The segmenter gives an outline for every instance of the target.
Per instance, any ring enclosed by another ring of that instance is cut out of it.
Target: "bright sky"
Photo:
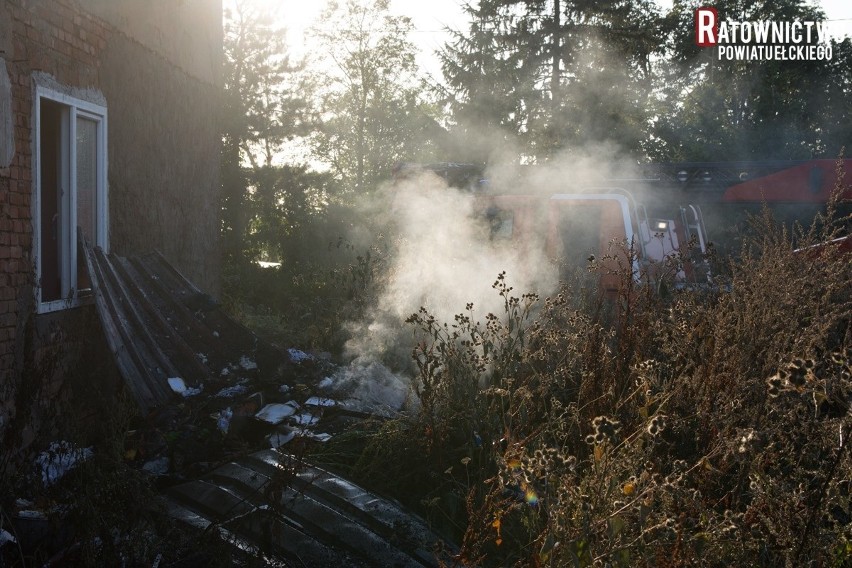
[[[465,0],[433,0],[426,2],[419,0],[391,0],[391,11],[395,14],[411,17],[415,30],[410,39],[418,48],[418,62],[423,70],[440,77],[440,65],[434,54],[450,37],[445,31],[447,27],[465,29],[467,24],[462,7]],[[276,11],[288,31],[289,42],[293,56],[300,56],[311,51],[305,44],[305,31],[314,25],[318,16],[326,5],[326,1],[284,0],[252,0],[257,4],[270,7]]]

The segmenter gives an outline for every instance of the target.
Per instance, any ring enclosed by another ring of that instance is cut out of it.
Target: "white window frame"
[[[78,260],[77,249],[77,202],[76,125],[78,116],[96,122],[97,126],[96,219],[96,242],[91,245],[99,246],[105,251],[109,251],[108,228],[107,143],[107,107],[93,103],[38,85],[35,92],[33,141],[34,149],[33,179],[35,187],[33,205],[33,250],[36,257],[36,304],[38,313],[46,313],[79,306],[91,301],[91,297],[83,296],[76,289]],[[68,191],[63,191],[60,209],[65,211],[60,215],[57,229],[63,238],[60,242],[61,300],[42,301],[41,222],[42,189],[41,180],[41,102],[44,98],[65,106],[60,130],[62,139],[61,149],[63,166],[60,175],[68,186]]]

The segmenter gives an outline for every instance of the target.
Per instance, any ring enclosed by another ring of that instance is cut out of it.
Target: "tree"
[[[591,141],[615,140],[628,149],[638,149],[644,135],[651,84],[651,56],[662,49],[659,31],[662,21],[654,4],[648,1],[611,0],[603,3],[580,0],[481,0],[476,7],[466,6],[471,19],[469,33],[458,32],[443,54],[444,73],[450,89],[449,101],[455,121],[467,132],[483,128],[499,128],[510,137],[517,135],[530,158],[545,159],[558,150]]]
[[[287,54],[284,30],[274,24],[274,14],[264,13],[247,2],[237,2],[234,10],[225,12],[224,37],[224,101],[222,165],[223,193],[223,243],[227,261],[237,261],[257,256],[260,252],[280,249],[281,229],[299,224],[294,217],[315,211],[324,198],[325,184],[314,176],[309,176],[305,166],[280,166],[278,157],[287,142],[311,129],[313,120],[305,94],[309,90],[300,64],[293,64]]]
[[[419,158],[428,154],[429,142],[441,131],[433,117],[433,111],[424,100],[424,91],[416,77],[415,48],[407,37],[413,28],[409,18],[389,14],[388,0],[346,0],[342,5],[331,1],[321,17],[322,26],[313,30],[321,45],[321,93],[318,100],[323,123],[313,139],[313,149],[317,158],[328,164],[345,190],[363,193],[372,190],[380,180],[389,176],[395,163]]]
[[[307,248],[324,245],[313,232],[315,227],[322,224],[331,191],[329,174],[311,171],[307,165],[265,165],[249,170],[249,199],[247,205],[250,215],[245,247],[255,257],[265,257],[293,265],[304,264],[309,254]],[[333,239],[326,235],[325,241]]]
[[[667,17],[670,37],[666,61],[661,67],[660,101],[647,150],[655,159],[669,161],[703,161],[774,159],[807,159],[813,157],[836,157],[841,146],[850,142],[850,87],[852,83],[852,63],[849,40],[832,43],[834,57],[829,61],[718,61],[714,50],[698,48],[694,42],[692,20],[696,3],[677,0]],[[802,21],[824,19],[822,11],[800,0],[785,0],[777,2],[748,2],[740,0],[724,0],[714,4],[721,18],[740,20]]]
[[[524,112],[537,92],[529,87],[534,84],[524,52],[502,40],[506,22],[496,19],[494,2],[483,1],[476,5],[466,4],[464,8],[471,22],[467,31],[453,31],[453,38],[445,47],[441,55],[443,72],[447,87],[443,93],[454,125],[452,130],[454,137],[461,142],[457,144],[459,155],[454,160],[484,162],[495,144],[514,140],[522,130]]]

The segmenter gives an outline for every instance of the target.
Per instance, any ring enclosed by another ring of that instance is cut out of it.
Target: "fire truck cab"
[[[598,280],[600,288],[608,294],[618,289],[619,277],[615,270],[629,268],[637,281],[660,279],[668,271],[676,286],[683,287],[707,282],[709,273],[702,256],[706,252],[707,240],[700,208],[694,205],[655,207],[655,216],[650,216],[644,204],[637,204],[630,191],[622,187],[560,188],[553,193],[521,189],[512,193],[494,191],[473,166],[458,164],[404,166],[405,177],[424,170],[437,174],[450,185],[470,192],[475,202],[474,212],[487,222],[491,241],[498,243],[509,243],[523,254],[534,250],[543,251],[557,266],[561,280],[567,280],[579,272],[585,272],[591,261],[599,263]],[[694,254],[686,261],[687,242]],[[633,255],[627,252],[632,246]]]
[[[531,247],[543,247],[548,257],[558,265],[560,280],[567,280],[579,270],[584,271],[591,261],[603,263],[599,275],[601,288],[609,292],[617,290],[619,278],[614,269],[630,267],[636,280],[661,277],[665,261],[678,259],[677,268],[673,275],[676,285],[687,285],[699,275],[706,281],[706,268],[698,268],[692,263],[679,262],[679,254],[691,236],[695,237],[695,252],[706,253],[706,240],[699,208],[691,205],[679,208],[678,215],[662,218],[650,218],[643,207],[636,205],[630,193],[621,188],[594,188],[587,192],[557,193],[546,195],[481,195],[478,210],[488,221],[492,240],[510,241],[524,252]],[[634,254],[629,256],[624,247],[632,247]]]

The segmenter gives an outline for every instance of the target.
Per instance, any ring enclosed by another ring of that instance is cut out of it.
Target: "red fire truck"
[[[492,241],[506,241],[522,251],[543,250],[558,266],[562,279],[586,268],[590,261],[601,263],[600,286],[606,292],[617,290],[619,277],[613,269],[619,264],[631,268],[636,279],[657,279],[667,270],[677,286],[706,283],[709,276],[707,265],[702,259],[708,244],[700,207],[689,203],[660,203],[655,200],[653,207],[636,200],[634,193],[643,180],[624,180],[586,187],[558,188],[551,192],[524,187],[523,183],[512,183],[512,191],[500,191],[482,177],[482,169],[470,164],[425,164],[404,164],[395,171],[397,179],[409,178],[419,173],[430,172],[446,180],[448,185],[469,191],[476,200],[475,212],[488,222]],[[689,241],[691,261],[686,261],[683,254]],[[633,255],[625,252],[632,247]]]
[[[657,180],[657,187],[688,193],[704,210],[711,239],[729,251],[736,246],[734,233],[743,222],[747,214],[757,214],[764,206],[769,208],[777,221],[790,225],[798,222],[807,228],[817,213],[822,212],[835,189],[839,190],[837,213],[838,218],[848,217],[852,211],[852,159],[840,160],[827,160],[714,163],[655,164],[644,167],[644,174]],[[834,245],[852,253],[852,227],[847,226],[841,237],[835,240]]]
[[[833,189],[839,182],[838,173],[852,172],[852,160],[812,160],[800,162],[756,162],[652,164],[640,167],[640,175],[631,179],[607,180],[588,187],[568,185],[544,191],[524,187],[523,178],[511,184],[511,191],[500,190],[483,177],[483,167],[467,164],[402,164],[395,171],[397,180],[428,171],[444,179],[448,185],[468,191],[476,197],[478,214],[488,220],[492,240],[507,240],[522,250],[541,246],[560,268],[560,277],[586,267],[592,258],[600,260],[619,251],[612,244],[625,243],[633,249],[632,261],[634,278],[655,280],[668,270],[677,288],[705,284],[712,278],[705,257],[708,247],[708,225],[715,244],[721,241],[723,252],[734,250],[735,226],[749,213],[756,213],[765,205],[771,207],[780,221],[808,223],[827,202]],[[601,289],[610,292],[618,287],[618,276],[605,267],[599,272]],[[846,235],[837,245],[852,249],[850,237]],[[841,197],[847,201],[852,199],[852,190],[847,185]],[[841,214],[848,213],[848,202],[841,205]]]

